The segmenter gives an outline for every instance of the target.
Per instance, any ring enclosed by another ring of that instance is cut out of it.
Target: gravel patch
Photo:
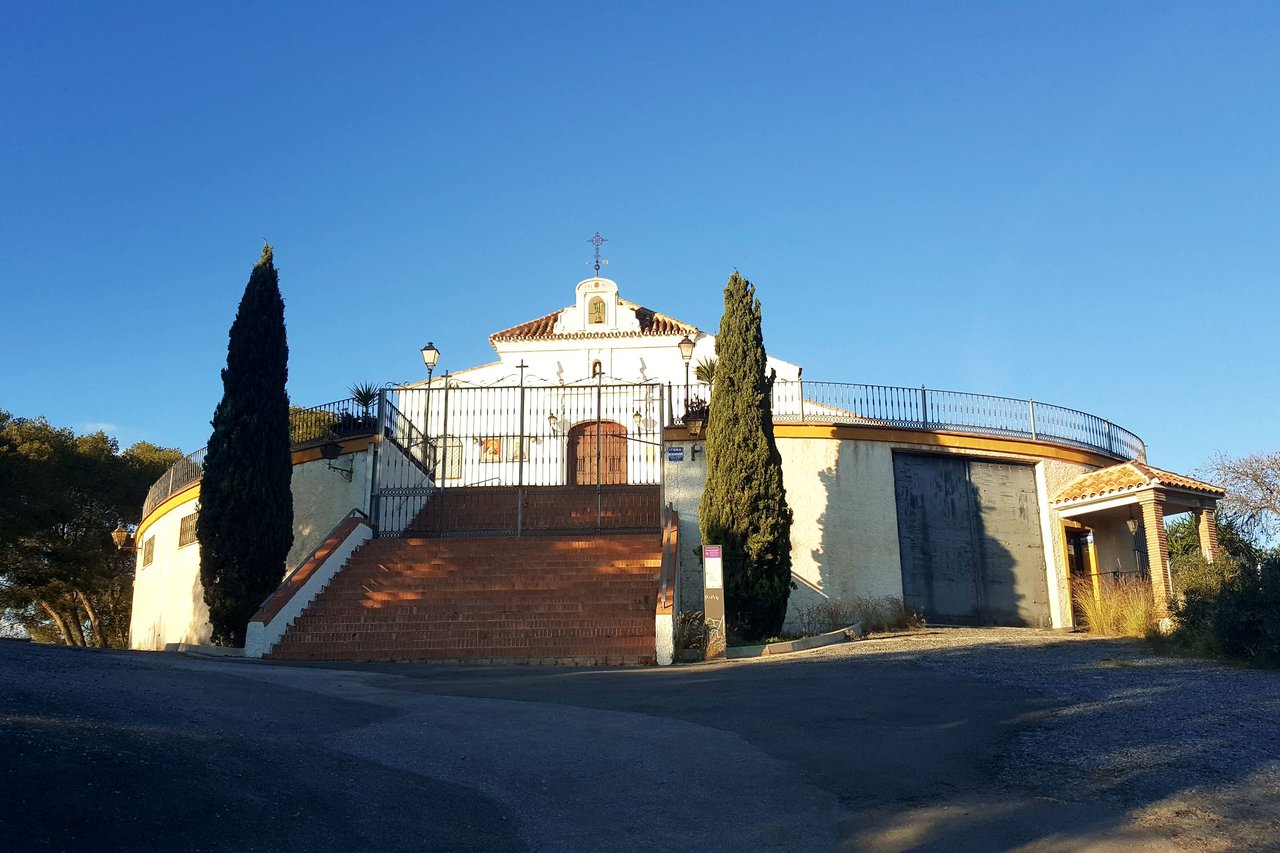
[[[1034,691],[1055,700],[1053,709],[1028,719],[1005,755],[1000,774],[1001,782],[1048,797],[1074,801],[1104,801],[1124,807],[1137,824],[1161,828],[1189,850],[1274,850],[1280,848],[1280,673],[1229,667],[1207,661],[1155,655],[1143,643],[1027,629],[937,629],[878,637],[806,653],[807,660],[876,657],[943,671],[950,677],[989,681]],[[765,658],[754,665],[771,665]]]

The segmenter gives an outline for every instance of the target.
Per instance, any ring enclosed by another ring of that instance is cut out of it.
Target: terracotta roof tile
[[[1107,467],[1078,476],[1064,487],[1051,502],[1058,503],[1109,496],[1148,487],[1154,485],[1162,485],[1221,497],[1226,493],[1216,486],[1134,461]]]
[[[490,336],[491,339],[510,340],[551,337],[556,320],[561,312],[556,311],[542,317],[518,325],[496,333]]]
[[[555,333],[554,328],[561,311],[556,311],[544,316],[492,334],[489,340],[517,340],[614,336],[662,336],[696,334],[700,331],[694,326],[627,301],[620,300],[621,305],[634,311],[640,326],[639,332],[597,332]]]

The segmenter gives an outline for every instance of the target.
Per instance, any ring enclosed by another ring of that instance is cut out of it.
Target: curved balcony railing
[[[772,400],[773,418],[776,423],[844,424],[1023,438],[1098,452],[1119,460],[1145,460],[1145,445],[1139,437],[1105,419],[1077,410],[1031,400],[933,389],[813,381],[779,382],[774,383]],[[348,399],[290,412],[291,440],[295,449],[347,437],[377,433],[377,413]],[[145,517],[172,495],[202,478],[205,449],[201,448],[173,465],[150,489],[142,512]],[[679,422],[687,409],[687,397],[709,399],[709,386],[698,383],[688,386],[667,386],[668,423]],[[526,390],[532,396],[544,390],[560,390],[531,387]]]
[[[1073,409],[1031,400],[934,389],[811,381],[779,382],[774,383],[772,401],[773,420],[777,423],[827,423],[892,427],[915,430],[942,431],[1021,438],[1097,451],[1117,459],[1145,461],[1145,445],[1137,435],[1103,418]],[[684,413],[685,388],[672,388],[672,413]],[[706,384],[691,385],[688,396],[705,400],[710,396]]]
[[[359,405],[354,399],[350,398],[308,408],[291,408],[289,417],[291,446],[295,449],[352,436],[373,434],[376,430],[376,419],[372,410]],[[142,517],[146,518],[154,509],[174,494],[199,481],[203,474],[203,465],[207,448],[201,448],[175,463],[151,486],[144,504]]]

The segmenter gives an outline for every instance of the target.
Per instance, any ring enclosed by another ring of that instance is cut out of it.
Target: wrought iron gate
[[[658,384],[466,387],[444,377],[429,388],[401,388],[384,390],[379,406],[380,433],[371,496],[372,515],[380,536],[519,534],[546,532],[657,530],[661,526],[662,444],[664,388]]]

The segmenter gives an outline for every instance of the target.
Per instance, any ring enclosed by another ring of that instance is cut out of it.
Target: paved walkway
[[[1085,640],[1045,632],[955,630],[846,645],[794,657],[659,669],[567,669],[352,665],[342,669],[0,644],[0,838],[23,840],[20,849],[312,850],[1063,850],[1270,849],[1280,842],[1275,783],[1280,676],[1151,657],[1132,644]]]

